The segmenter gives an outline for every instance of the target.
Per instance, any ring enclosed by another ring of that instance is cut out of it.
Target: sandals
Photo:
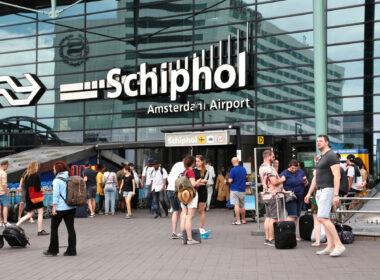
[[[241,225],[241,223],[233,222],[232,225]]]
[[[310,245],[313,247],[320,247],[320,243],[317,243],[315,242]]]

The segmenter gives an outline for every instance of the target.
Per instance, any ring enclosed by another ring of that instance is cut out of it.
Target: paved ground
[[[212,231],[210,238],[199,245],[183,246],[181,240],[170,240],[170,218],[163,218],[154,220],[145,209],[136,211],[134,218],[127,221],[121,213],[113,217],[98,216],[93,219],[76,219],[76,226],[78,245],[78,257],[66,257],[62,255],[67,238],[64,223],[60,227],[61,254],[56,257],[44,257],[41,252],[48,247],[49,237],[37,236],[37,225],[26,223],[24,228],[30,238],[31,246],[25,249],[10,248],[7,244],[0,251],[0,279],[52,279],[56,280],[65,279],[75,280],[85,279],[189,279],[310,279],[380,279],[379,259],[380,255],[380,242],[368,241],[359,241],[347,246],[347,253],[342,257],[336,258],[315,255],[315,249],[306,241],[300,242],[295,250],[277,250],[273,247],[263,246],[263,236],[252,236],[251,232],[256,230],[257,224],[251,222],[246,225],[232,226],[233,216],[230,210],[218,209],[207,212],[206,224]],[[45,228],[50,228],[50,220],[44,220]],[[197,216],[194,225],[198,224]]]

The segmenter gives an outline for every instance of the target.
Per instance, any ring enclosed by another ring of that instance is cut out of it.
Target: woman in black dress
[[[49,233],[42,229],[43,213],[43,206],[44,208],[43,202],[33,203],[31,201],[29,191],[29,187],[33,186],[35,191],[37,192],[41,191],[41,183],[39,173],[38,175],[39,166],[37,161],[33,161],[29,163],[27,171],[24,177],[24,183],[26,191],[25,198],[26,205],[25,210],[28,213],[18,221],[16,225],[19,226],[24,222],[30,219],[34,215],[34,211],[37,210],[38,216],[38,235],[48,235]]]
[[[201,155],[197,155],[196,158],[196,167],[193,169],[194,171],[196,181],[200,180],[199,186],[197,190],[198,196],[198,209],[200,216],[200,225],[199,227],[201,234],[205,234],[207,232],[204,228],[205,218],[205,210],[207,199],[207,189],[206,184],[208,181],[209,174],[206,168],[205,164],[205,160],[203,156]]]

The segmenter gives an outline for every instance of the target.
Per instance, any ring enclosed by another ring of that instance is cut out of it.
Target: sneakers
[[[172,239],[179,239],[178,235],[176,233],[172,233],[171,238]]]
[[[200,244],[200,242],[196,240],[192,239],[193,240],[188,240],[187,243],[187,245],[191,245]]]
[[[132,217],[132,216],[128,214],[124,217],[127,219],[131,219]]]
[[[200,234],[205,234],[206,232],[207,231],[203,228],[199,228]]]
[[[275,246],[275,240],[273,239],[274,240],[269,240],[265,239],[264,244],[264,245],[271,246]]]
[[[342,247],[339,249],[334,249],[329,255],[332,257],[337,257],[343,254],[346,249],[342,244]]]
[[[171,213],[173,213],[173,208],[170,208],[168,212]]]
[[[38,232],[38,236],[50,235],[49,234],[49,233],[44,230],[42,230]]]
[[[93,213],[89,215],[90,218],[94,218],[95,217],[95,213]]]
[[[318,255],[329,255],[334,251],[330,251],[325,249],[324,250],[318,251],[315,253]]]
[[[210,211],[210,208],[206,208],[206,212]]]
[[[44,252],[43,250],[43,255],[48,256],[57,256],[57,253],[52,253],[47,250],[45,250]]]
[[[12,224],[8,222],[6,223],[2,223],[3,228],[4,227],[11,226]]]
[[[32,225],[34,222],[35,222],[33,218],[30,218],[29,221]]]
[[[104,215],[104,212],[103,211],[99,211],[98,214],[99,215]]]
[[[160,218],[162,216],[158,215],[156,215],[155,214],[154,219]]]
[[[179,239],[183,239],[183,234],[181,232],[176,234],[178,238]]]

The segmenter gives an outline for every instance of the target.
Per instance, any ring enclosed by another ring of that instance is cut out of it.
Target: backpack
[[[175,181],[175,197],[178,197],[178,193],[180,189],[184,188],[188,188],[192,190],[195,194],[195,190],[190,181],[188,177],[186,176],[188,172],[188,170],[187,170],[178,177]]]
[[[369,189],[371,189],[375,187],[376,185],[375,179],[374,178],[372,174],[368,174],[367,178],[367,182],[366,187]]]
[[[66,199],[60,194],[61,198],[65,201],[68,206],[78,206],[85,205],[87,200],[87,196],[86,187],[83,178],[79,176],[71,176],[67,179],[61,177],[57,177],[57,179],[59,179],[65,182],[67,187],[66,192]]]
[[[341,166],[340,168],[340,172],[341,176],[340,181],[339,195],[343,196],[347,194],[348,192],[348,179],[347,174],[343,168]]]
[[[354,175],[354,181],[356,184],[357,180],[357,177],[361,177],[362,176],[360,172],[360,170],[358,166],[354,164],[353,167],[355,172]]]

